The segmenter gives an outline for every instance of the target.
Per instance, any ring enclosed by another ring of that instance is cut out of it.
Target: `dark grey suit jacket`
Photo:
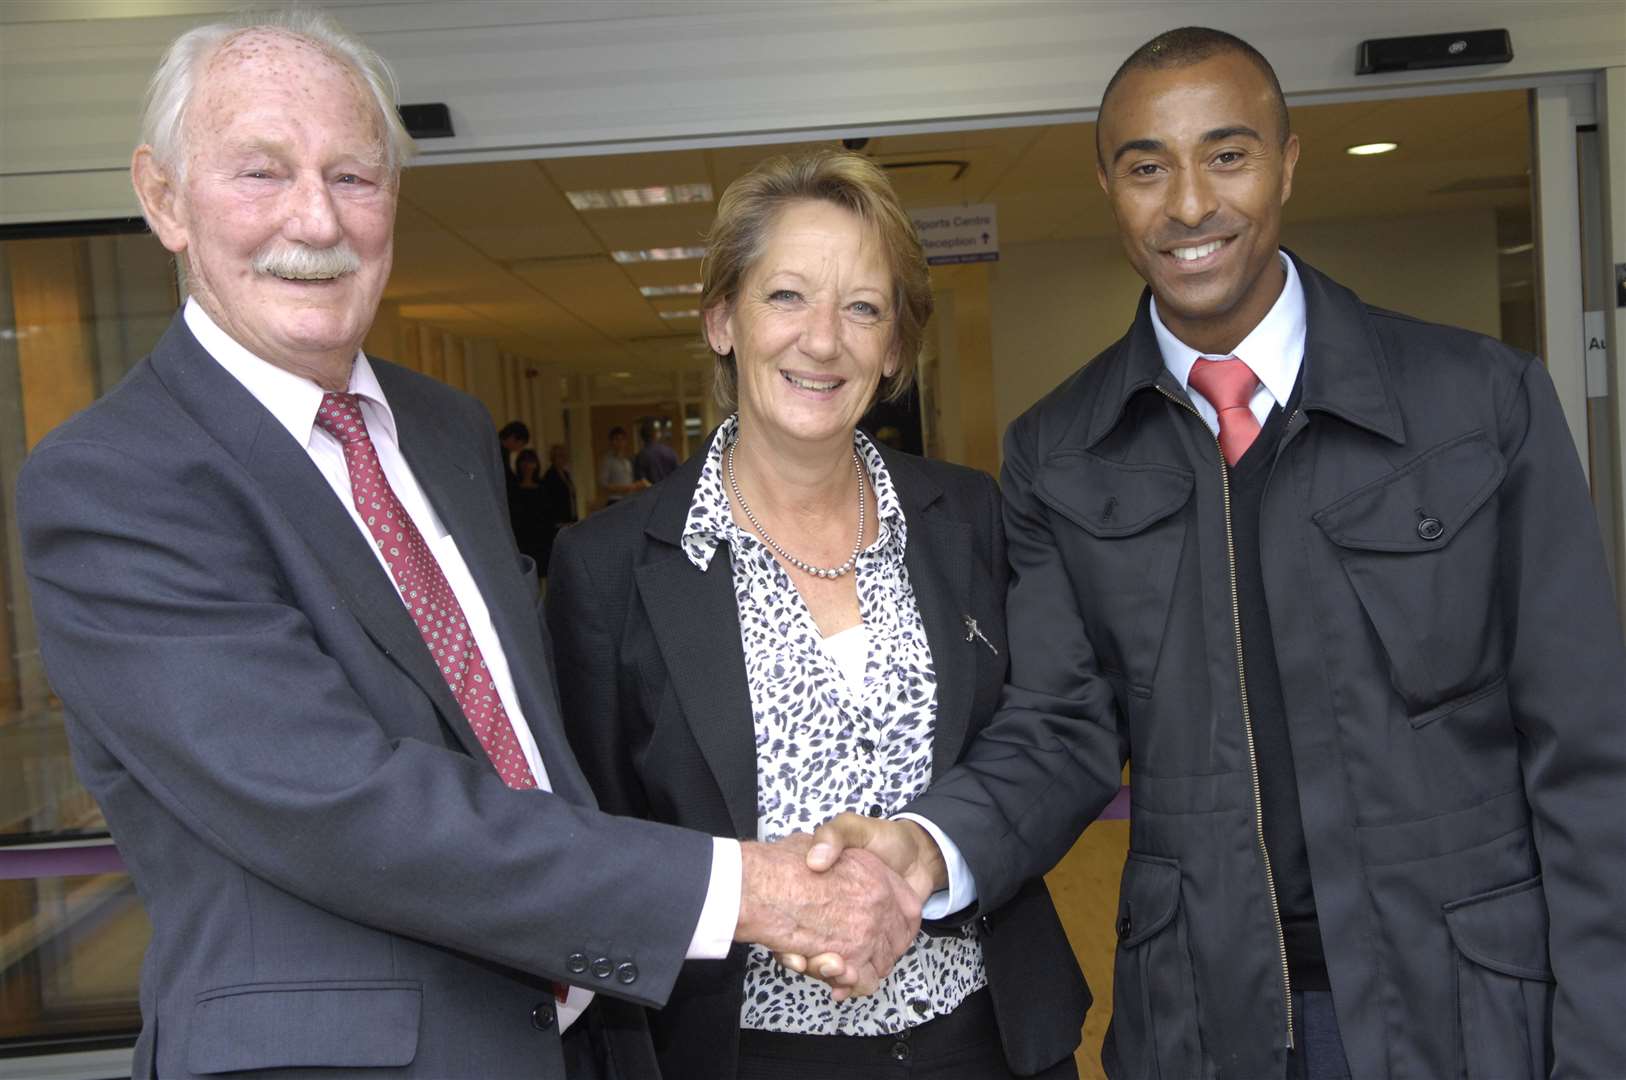
[[[721,834],[754,839],[757,831],[757,778],[753,719],[729,554],[720,550],[702,574],[678,546],[705,456],[697,453],[664,482],[560,533],[549,573],[548,618],[558,643],[560,685],[571,740],[605,808]],[[933,749],[934,774],[945,772],[994,713],[1007,668],[1004,605],[1007,572],[997,487],[988,476],[962,467],[882,450],[908,525],[906,568],[920,608],[938,679],[938,708]],[[1020,883],[998,908],[974,912],[1005,1052],[1014,1072],[1035,1073],[1069,1057],[1077,1045],[1090,997],[1045,886],[1037,878]],[[666,1080],[727,1080],[735,1075],[746,950],[740,945],[724,963],[693,964],[685,970],[666,1008],[649,1018]],[[968,614],[998,651],[967,637]]]
[[[486,598],[555,793],[509,791],[490,766],[381,566],[302,446],[203,349],[178,317],[154,351],[116,390],[43,440],[21,473],[17,508],[47,671],[64,702],[79,775],[101,804],[154,924],[140,989],[144,1024],[134,1063],[136,1077],[216,1074],[400,1076],[563,1076],[549,980],[574,982],[645,1005],[660,1005],[673,986],[708,886],[711,841],[703,834],[600,814],[562,733],[530,561],[517,554],[508,528],[503,473],[486,410],[471,398],[391,364],[373,362],[396,418],[402,451]],[[638,1024],[616,1049],[625,1075],[640,1075]]]

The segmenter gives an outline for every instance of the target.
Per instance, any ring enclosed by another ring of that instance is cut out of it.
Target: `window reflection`
[[[0,881],[0,1009],[0,1046],[41,1045],[68,1039],[101,1038],[138,1033],[137,980],[142,955],[151,933],[133,884],[125,873]]]
[[[138,978],[150,927],[131,882],[108,845],[105,820],[73,771],[60,703],[46,681],[34,632],[13,510],[17,475],[28,450],[51,429],[113,387],[158,339],[179,304],[172,260],[138,221],[13,228],[0,233],[0,576],[0,1051],[129,1041],[139,1029]]]

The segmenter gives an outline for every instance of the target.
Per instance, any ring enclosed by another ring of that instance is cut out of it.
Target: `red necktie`
[[[1187,381],[1217,410],[1219,427],[1218,438],[1221,451],[1227,463],[1232,466],[1244,455],[1260,431],[1260,425],[1248,405],[1260,382],[1252,371],[1241,359],[1234,357],[1222,360],[1196,359]]]
[[[390,487],[366,428],[357,394],[326,393],[315,422],[342,444],[356,508],[383,556],[416,625],[471,728],[504,782],[512,789],[535,789],[537,784],[463,612],[447,580],[420,533]]]

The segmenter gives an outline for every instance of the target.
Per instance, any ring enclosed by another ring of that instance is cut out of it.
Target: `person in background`
[[[678,468],[678,461],[675,451],[663,439],[656,421],[651,418],[645,418],[639,424],[639,436],[642,443],[634,462],[635,477],[652,485],[658,483]]]
[[[950,764],[993,714],[1006,671],[1005,560],[997,487],[984,473],[883,449],[855,428],[872,403],[907,391],[933,303],[926,263],[914,230],[881,168],[861,155],[828,151],[766,161],[730,186],[720,199],[703,266],[706,337],[717,356],[715,388],[729,415],[707,446],[660,485],[560,534],[547,599],[565,715],[579,760],[607,810],[764,840],[807,830],[843,810],[882,815],[902,807]],[[1089,995],[1043,882],[1032,878],[998,906],[917,939],[873,997],[845,1000],[816,980],[777,964],[767,949],[734,949],[726,964],[691,969],[650,1022],[664,1075],[672,1080],[776,1080],[792,1076],[990,1080],[1009,1076],[1070,1077]],[[946,910],[963,906],[951,891],[936,902]]]
[[[560,442],[549,447],[549,466],[541,478],[543,518],[547,525],[545,550],[551,559],[552,546],[559,531],[566,526],[575,523],[578,519],[576,490],[567,447]],[[541,573],[546,576],[548,563],[544,561],[538,563]]]
[[[527,448],[520,451],[515,458],[516,480],[509,494],[509,511],[516,545],[521,553],[535,560],[539,575],[544,576],[551,549],[552,536],[556,529],[548,520],[545,490],[541,482],[541,461],[533,449]]]
[[[400,169],[411,151],[387,68],[367,46],[311,11],[193,27],[166,51],[151,84],[131,178],[155,237],[182,261],[188,297],[158,345],[114,390],[40,440],[18,477],[17,516],[45,668],[64,704],[77,774],[102,807],[153,926],[139,987],[142,1028],[130,1067],[133,1077],[272,1076],[647,1078],[658,1076],[641,1006],[662,1005],[686,959],[724,958],[732,941],[845,941],[868,956],[851,989],[872,989],[914,938],[919,907],[898,878],[865,852],[828,887],[804,868],[806,836],[775,847],[602,813],[565,740],[533,579],[508,530],[503,472],[488,411],[469,395],[360,351],[390,272]]]
[[[620,501],[624,497],[649,486],[648,482],[637,478],[634,473],[633,460],[628,456],[629,440],[625,427],[615,426],[610,431],[608,437],[609,447],[601,459],[598,477],[599,493],[607,505]]]
[[[1011,564],[1011,678],[1000,713],[955,769],[909,808],[950,838],[945,847],[912,823],[845,818],[811,853],[815,866],[846,842],[872,842],[926,892],[963,862],[982,905],[995,904],[1061,857],[1117,790],[1122,763],[1132,759],[1130,848],[1120,891],[1113,1019],[1103,1055],[1111,1077],[1466,1077],[1470,1080],[1626,1077],[1626,656],[1596,516],[1569,428],[1542,362],[1495,340],[1371,307],[1278,243],[1301,149],[1271,65],[1247,43],[1217,30],[1182,27],[1132,53],[1106,88],[1097,128],[1098,173],[1127,255],[1148,286],[1128,333],[1013,423],[1005,440],[1003,494]]]
[[[499,443],[502,449],[504,465],[508,488],[511,494],[517,479],[516,457],[530,442],[529,428],[523,421],[513,420],[503,426],[498,433]]]

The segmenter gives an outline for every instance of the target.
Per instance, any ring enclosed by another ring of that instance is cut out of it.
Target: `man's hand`
[[[872,993],[916,936],[922,906],[914,890],[878,857],[857,847],[819,872],[811,871],[808,860],[813,839],[802,833],[773,844],[746,842],[741,845],[743,878],[740,915],[734,940],[761,944],[779,954],[819,955],[813,973],[833,985],[835,998]]]
[[[817,829],[807,852],[807,868],[823,874],[845,860],[865,853],[881,860],[903,879],[917,901],[922,904],[934,892],[947,887],[947,869],[939,848],[928,832],[911,820],[892,821],[844,813]],[[842,953],[832,950],[808,959],[807,954],[778,950],[776,959],[790,970],[818,977],[838,988],[854,977]]]

